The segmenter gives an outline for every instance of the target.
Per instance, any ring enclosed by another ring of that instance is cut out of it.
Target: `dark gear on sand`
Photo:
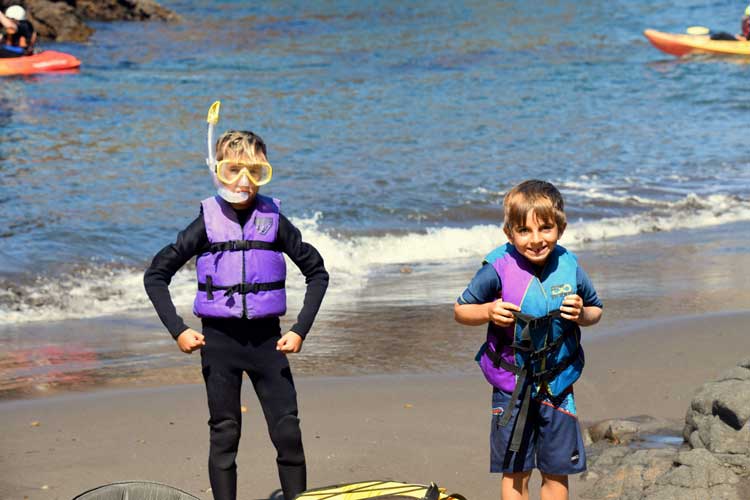
[[[78,495],[72,500],[120,500],[124,499],[133,500],[199,500],[198,498],[176,488],[159,483],[143,481],[124,481],[101,486],[92,489]]]

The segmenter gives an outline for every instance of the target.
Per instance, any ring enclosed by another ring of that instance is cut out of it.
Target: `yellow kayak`
[[[657,48],[666,53],[677,56],[684,56],[690,54],[706,54],[750,56],[750,41],[712,40],[709,35],[698,35],[665,33],[650,29],[646,29],[643,33],[649,41]]]

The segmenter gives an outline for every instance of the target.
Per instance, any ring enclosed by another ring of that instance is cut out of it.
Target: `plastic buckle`
[[[546,316],[540,316],[542,317],[537,317],[529,321],[528,326],[529,324],[529,328],[536,328],[548,322],[550,317]]]

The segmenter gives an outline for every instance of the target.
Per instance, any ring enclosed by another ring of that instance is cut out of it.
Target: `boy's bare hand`
[[[204,335],[192,329],[188,328],[178,336],[177,341],[178,346],[182,352],[189,354],[205,345]]]
[[[292,331],[289,331],[278,340],[277,343],[276,349],[281,352],[287,354],[292,353],[296,353],[300,352],[303,341],[303,338],[298,334]]]
[[[489,321],[499,326],[506,327],[510,326],[514,323],[515,319],[511,311],[515,311],[520,312],[520,307],[512,303],[511,303],[498,300],[488,305],[488,317]]]
[[[561,317],[578,323],[582,320],[583,312],[583,301],[581,297],[575,294],[565,296],[561,308],[560,306]]]

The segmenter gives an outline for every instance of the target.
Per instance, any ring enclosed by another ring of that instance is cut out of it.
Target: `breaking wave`
[[[326,304],[350,300],[353,292],[363,289],[372,275],[392,274],[396,276],[406,268],[424,273],[441,272],[431,265],[424,269],[424,264],[448,264],[482,257],[491,249],[504,241],[500,225],[476,225],[468,228],[436,227],[420,233],[342,236],[320,229],[321,213],[313,217],[293,220],[304,236],[324,257],[332,279]],[[142,284],[143,268],[99,264],[79,265],[72,271],[53,276],[48,275],[0,278],[0,321],[8,324],[35,321],[94,317],[148,309],[150,305]],[[652,232],[665,232],[714,226],[750,220],[750,200],[728,195],[709,195],[703,197],[691,194],[675,202],[642,201],[650,209],[634,215],[586,221],[571,221],[561,243],[574,250],[586,243],[631,236]],[[189,265],[175,276],[170,287],[176,305],[183,310],[190,307],[195,291],[194,271]],[[295,277],[296,267],[289,262],[292,276],[288,279],[291,303],[300,302],[305,280]]]

